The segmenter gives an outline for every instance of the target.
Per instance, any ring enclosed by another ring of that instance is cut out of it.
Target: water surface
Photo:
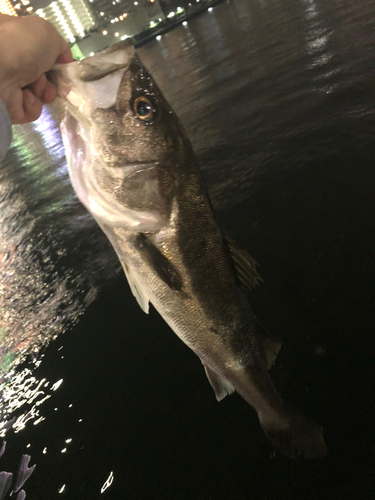
[[[38,466],[24,487],[29,498],[84,500],[104,498],[149,499],[374,499],[374,363],[375,141],[375,78],[375,10],[371,2],[294,0],[233,0],[220,5],[139,49],[139,54],[185,126],[201,166],[219,225],[257,260],[263,281],[252,293],[252,307],[265,326],[285,341],[271,376],[286,400],[323,424],[330,455],[321,462],[292,461],[275,454],[261,430],[254,412],[237,394],[217,404],[198,359],[169,329],[153,309],[147,317],[133,299],[114,253],[93,220],[80,205],[70,187],[58,125],[61,109],[58,104],[46,110],[38,123],[15,128],[13,145],[0,169],[0,262],[2,422],[15,418],[6,434],[7,448],[0,462],[1,470],[16,472],[21,455],[27,452]]]

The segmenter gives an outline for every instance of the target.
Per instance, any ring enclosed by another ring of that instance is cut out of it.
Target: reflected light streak
[[[306,17],[309,19],[313,19],[318,16],[318,11],[315,3],[314,0],[306,0],[303,2],[307,4],[306,13]]]
[[[56,390],[60,387],[63,381],[63,379],[60,379],[60,380],[56,382],[56,383],[52,385],[51,390],[55,391]]]
[[[103,493],[106,489],[110,487],[113,482],[114,478],[113,471],[111,471],[108,478],[107,479],[103,485],[101,489],[101,493]]]
[[[329,39],[330,34],[326,34],[322,36],[315,38],[311,40],[307,43],[308,51],[311,54],[316,51],[318,51],[322,49],[326,46]]]
[[[325,21],[319,18],[320,13],[316,3],[314,0],[303,0],[306,7],[305,19],[307,20],[308,32],[306,39],[306,48],[307,52],[313,59],[312,63],[307,66],[310,68],[323,67],[332,59],[333,54],[327,50],[328,44],[333,31],[328,31]]]
[[[58,489],[58,493],[63,493],[65,489],[66,485],[64,484],[60,489],[59,491]]]
[[[45,389],[49,385],[44,378],[40,380],[31,375],[31,370],[26,368],[19,373],[13,375],[7,383],[4,383],[0,393],[0,399],[2,404],[0,410],[0,418],[2,421],[0,424],[0,436],[4,437],[9,428],[13,428],[14,432],[17,433],[25,428],[27,422],[34,420],[33,425],[37,425],[42,422],[46,418],[38,412],[40,412],[39,408],[45,401],[51,397],[51,394],[46,394]],[[7,420],[11,414],[25,405],[26,409],[21,415],[9,421]],[[52,391],[54,386],[57,388],[55,383],[48,391]],[[42,386],[44,390],[41,390]]]
[[[44,420],[45,420],[45,417],[42,416],[34,422],[33,425],[37,425]]]

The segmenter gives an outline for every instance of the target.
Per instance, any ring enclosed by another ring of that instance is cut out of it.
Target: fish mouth
[[[99,222],[111,225],[146,231],[157,231],[167,223],[167,218],[162,214],[154,210],[140,209],[133,209],[120,201],[114,195],[121,187],[123,182],[135,175],[144,175],[147,171],[151,172],[160,166],[158,162],[133,162],[121,167],[110,167],[98,159],[88,145],[91,141],[90,137],[75,116],[68,110],[61,126],[64,143],[68,161],[68,166],[71,182],[80,201]],[[111,191],[106,190],[98,180],[102,175],[97,176],[98,169],[105,174],[112,187]]]
[[[135,48],[130,40],[124,40],[90,57],[67,64],[55,64],[47,76],[56,87],[58,96],[64,100],[69,111],[77,120],[84,122],[88,120],[93,110],[97,108],[107,109],[116,102],[117,94],[124,72],[128,69],[135,54]],[[102,92],[105,87],[106,92]]]

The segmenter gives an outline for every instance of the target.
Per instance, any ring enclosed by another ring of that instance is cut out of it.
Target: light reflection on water
[[[141,56],[186,127],[208,180],[208,187],[214,206],[223,212],[240,207],[230,226],[241,235],[249,220],[255,221],[247,233],[260,241],[258,250],[267,273],[267,262],[277,262],[295,249],[304,257],[285,268],[294,271],[306,258],[306,248],[290,236],[297,216],[288,211],[288,203],[310,213],[308,203],[298,198],[303,167],[332,155],[341,158],[349,137],[338,143],[334,132],[344,125],[355,131],[356,119],[374,115],[374,107],[345,95],[345,88],[359,92],[367,77],[361,68],[355,69],[349,57],[357,58],[356,50],[347,50],[347,40],[357,40],[348,30],[352,22],[337,23],[334,16],[326,15],[324,2],[310,0],[288,3],[267,1],[251,2],[241,0],[217,7],[209,16],[198,18],[140,49]],[[52,339],[75,323],[103,282],[109,283],[118,268],[117,257],[108,257],[108,245],[95,224],[78,203],[69,183],[58,127],[59,108],[46,109],[38,123],[15,129],[13,147],[0,171],[0,338],[1,411],[2,436],[11,425],[16,433],[27,428],[47,426],[49,419],[44,410],[50,403],[53,414],[63,407],[51,399],[62,383],[61,373],[50,379],[36,376],[34,370],[43,359],[40,350]],[[277,276],[283,291],[277,298],[280,303],[279,316],[270,309],[270,320],[277,326],[286,315],[284,306],[293,320],[300,307],[294,307],[295,290],[287,293],[298,279],[291,278],[277,265],[268,267],[271,298],[272,276]],[[137,480],[132,458],[134,448],[125,446],[121,436],[114,434],[105,447],[120,448],[129,465],[127,478],[133,491],[146,491],[152,482],[148,479]],[[70,429],[56,445],[60,460],[66,459],[78,441]],[[114,479],[125,482],[117,468],[109,474],[110,465],[99,477],[103,494]],[[54,486],[54,492],[69,496],[70,483],[63,477]],[[159,465],[154,463],[149,477],[156,483],[155,477],[166,470],[162,457]],[[54,451],[54,444],[42,442],[40,450],[49,459]],[[272,219],[278,220],[281,196],[285,198],[286,213],[280,210],[280,234]],[[269,194],[254,207],[249,200],[259,192]],[[16,367],[32,353],[30,367]],[[89,419],[80,414],[74,420],[86,426]],[[345,105],[337,104],[336,94],[340,89]],[[283,177],[286,182],[270,188],[282,178],[283,169],[291,175]],[[321,184],[305,191],[307,201],[313,189],[321,191]],[[312,246],[325,247],[320,240],[312,238]],[[314,222],[316,205],[314,201],[310,218]],[[133,420],[139,422],[130,407],[128,413]],[[322,201],[332,196],[327,187]],[[177,478],[167,476],[168,481],[178,483]],[[366,132],[364,128],[358,136],[361,141]],[[228,443],[228,456],[235,456]],[[281,257],[274,252],[276,247],[281,248]],[[296,223],[297,234],[304,229]],[[322,232],[320,227],[311,234]]]
[[[72,327],[88,305],[96,296],[96,283],[88,282],[80,265],[84,259],[70,265],[68,248],[82,222],[90,227],[89,217],[81,208],[70,185],[59,128],[59,120],[62,111],[58,104],[51,108],[45,108],[41,117],[37,122],[20,127],[14,127],[12,147],[0,168],[0,379],[0,436],[4,437],[10,427],[16,434],[29,424],[38,425],[45,419],[41,406],[63,382],[38,379],[32,373],[42,363],[43,355],[39,353],[49,342],[67,329]],[[29,364],[20,371],[16,366],[27,360]]]

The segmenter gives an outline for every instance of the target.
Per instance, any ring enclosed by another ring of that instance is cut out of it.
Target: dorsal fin
[[[227,244],[229,250],[233,261],[238,279],[242,286],[250,290],[252,288],[262,279],[258,273],[256,269],[257,265],[256,261],[245,251],[239,248],[237,244],[229,237],[226,235],[224,235],[224,239]]]
[[[244,250],[240,249],[236,243],[231,238],[224,234],[224,239],[228,247],[235,269],[237,277],[241,285],[245,290],[249,290],[255,286],[258,282],[262,280],[256,269],[257,265],[256,261]],[[270,368],[274,363],[282,345],[281,341],[271,336],[268,331],[264,328],[258,320],[254,318],[260,338],[262,339],[267,368]]]

